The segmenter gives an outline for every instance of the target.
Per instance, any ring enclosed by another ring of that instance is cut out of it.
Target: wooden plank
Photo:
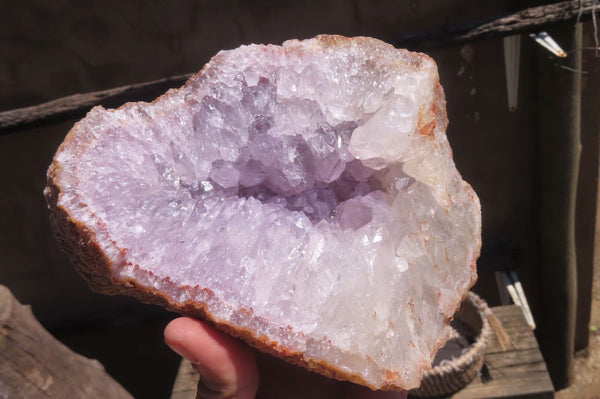
[[[543,357],[538,348],[530,348],[528,349],[516,350],[512,351],[491,353],[486,353],[485,360],[486,364],[490,367],[500,368],[524,365],[532,365],[538,363],[544,364]]]
[[[494,336],[486,352],[484,367],[478,377],[464,389],[452,396],[452,399],[481,399],[522,398],[554,398],[554,390],[542,355],[538,347],[533,333],[527,324],[522,312],[518,306],[513,305],[491,308],[502,323],[505,329],[517,346],[503,352]]]
[[[469,389],[463,390],[453,396],[452,399],[488,399],[521,398],[550,399],[554,398],[554,394],[552,390],[539,390],[546,386],[548,381],[548,372],[544,369],[543,371],[534,373],[529,372],[527,378],[523,378],[519,375],[506,378],[498,379],[493,380],[484,384],[480,381],[476,381],[469,385]]]
[[[524,317],[520,309],[514,305],[504,306],[494,307],[493,310],[494,314],[501,320],[504,328],[516,346],[514,349],[523,350],[527,349],[538,348],[537,342],[530,328],[527,324],[523,324]],[[491,341],[488,346],[487,353],[491,353],[504,352],[494,334]]]
[[[575,327],[577,307],[577,266],[575,232],[576,198],[581,149],[581,102],[582,74],[570,72],[582,70],[581,51],[576,51],[566,59],[563,66],[568,67],[571,71],[556,67],[556,62],[550,59],[542,49],[537,50],[538,115],[539,127],[538,187],[539,197],[539,261],[536,269],[539,274],[540,304],[537,319],[539,344],[544,353],[550,374],[557,389],[564,389],[572,383],[574,376]],[[577,49],[582,48],[582,37],[581,24],[562,24],[553,28],[552,33],[554,39],[566,48]]]
[[[576,352],[587,347],[589,343],[590,333],[589,329],[592,311],[593,278],[595,265],[596,239],[596,223],[600,220],[597,216],[600,148],[600,119],[598,111],[600,107],[600,97],[597,93],[600,83],[600,73],[589,73],[584,76],[585,82],[582,86],[581,135],[582,149],[578,185],[575,226],[577,253],[577,309],[575,345]],[[589,48],[595,46],[593,24],[583,24],[583,48]],[[593,51],[582,51],[584,69],[589,69],[591,65],[600,65]],[[597,7],[600,11],[600,2]]]

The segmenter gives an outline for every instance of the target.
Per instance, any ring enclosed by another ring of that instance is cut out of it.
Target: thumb
[[[174,351],[193,363],[200,375],[197,397],[204,399],[254,399],[258,385],[258,371],[254,351],[239,341],[217,330],[206,323],[192,318],[182,317],[169,322],[164,332],[165,341]]]

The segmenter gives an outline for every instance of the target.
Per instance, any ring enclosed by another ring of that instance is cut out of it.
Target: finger
[[[200,375],[199,390],[198,394],[200,398],[215,399],[226,399],[230,398],[243,399],[254,399],[258,384],[258,371],[254,351],[237,340],[196,319],[181,317],[170,322],[164,333],[166,343],[176,352],[194,364]]]

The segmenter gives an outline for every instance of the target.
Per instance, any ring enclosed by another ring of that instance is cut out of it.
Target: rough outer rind
[[[328,363],[307,358],[303,353],[291,350],[248,329],[238,327],[224,320],[217,319],[208,309],[205,303],[200,303],[189,300],[182,303],[173,301],[166,295],[156,289],[145,287],[130,279],[119,279],[114,276],[112,262],[96,240],[96,234],[70,214],[68,210],[58,204],[63,189],[59,183],[62,170],[62,166],[56,155],[48,171],[47,186],[44,193],[51,213],[51,221],[57,241],[93,289],[104,294],[117,295],[121,294],[132,296],[143,302],[158,305],[178,313],[208,321],[227,333],[241,339],[260,350],[328,377],[360,384],[376,389],[359,375],[343,371]],[[419,125],[419,133],[432,139],[432,132],[436,124],[448,125],[445,109],[445,96],[439,82],[436,82],[436,101],[434,105],[435,120],[423,126]],[[75,148],[75,155],[84,151],[88,144],[75,134],[78,125],[74,126],[57,152],[57,156],[68,145]],[[398,384],[398,377],[390,372],[389,381],[377,389],[388,390],[403,390],[409,388]],[[320,36],[316,38],[323,43],[332,45],[342,41],[354,39],[337,36]],[[470,267],[474,273],[481,242],[478,241]],[[474,202],[478,202],[471,187],[463,181]],[[445,343],[445,338],[441,337],[435,346],[434,353]],[[473,277],[469,284],[469,288],[475,283],[477,274],[473,273]],[[194,290],[203,290],[211,295],[209,289],[196,286]],[[252,310],[240,310],[252,316]],[[167,278],[166,285],[176,285]],[[461,303],[466,297],[469,291],[465,291]],[[447,326],[452,320],[449,316],[446,320]],[[424,58],[429,59],[425,54],[419,54]],[[201,76],[204,69],[199,72]]]

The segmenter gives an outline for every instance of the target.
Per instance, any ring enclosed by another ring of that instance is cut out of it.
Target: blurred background
[[[566,337],[577,350],[588,346],[592,298],[600,120],[600,60],[594,52],[594,26],[588,17],[576,30],[574,20],[542,27],[566,50],[567,58],[556,57],[522,33],[519,61],[512,61],[520,69],[516,110],[508,109],[503,35],[457,43],[443,43],[455,27],[468,26],[549,2],[505,0],[491,1],[461,0],[326,0],[297,2],[288,0],[220,1],[148,1],[0,0],[0,112],[30,106],[65,96],[155,80],[198,71],[218,51],[249,43],[279,43],[291,38],[307,38],[324,33],[371,36],[411,49],[425,51],[437,62],[448,105],[449,121],[448,135],[459,171],[481,198],[484,230],[482,254],[478,264],[480,279],[474,289],[493,306],[501,303],[495,272],[510,269],[518,272],[538,326],[538,339],[545,357],[554,338],[543,335],[550,330],[566,331],[568,327],[553,319],[547,313],[569,313],[548,300],[549,295],[562,302],[576,297],[575,335]],[[111,375],[136,397],[169,397],[179,360],[162,342],[162,329],[174,315],[127,298],[109,297],[93,293],[58,248],[51,232],[43,194],[46,170],[59,144],[78,117],[0,131],[0,180],[5,184],[0,194],[0,284],[6,285],[21,303],[31,305],[34,314],[51,333],[79,354],[100,360]],[[550,133],[555,128],[582,144],[580,159],[561,159],[571,148]],[[575,234],[558,255],[547,249],[556,247],[546,233],[562,229]],[[556,386],[568,384],[558,371],[552,375]],[[575,184],[576,198],[559,188]],[[570,199],[576,203],[553,208],[552,204]],[[580,280],[575,293],[569,279]],[[559,258],[560,265],[549,265],[548,259]]]

